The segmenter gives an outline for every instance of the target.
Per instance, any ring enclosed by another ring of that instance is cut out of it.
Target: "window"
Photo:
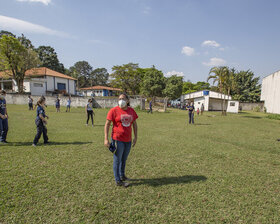
[[[66,90],[66,84],[64,83],[57,83],[57,89],[60,90]]]
[[[230,106],[234,107],[235,106],[235,102],[230,102]]]
[[[43,84],[41,83],[34,83],[33,86],[36,87],[43,87]]]

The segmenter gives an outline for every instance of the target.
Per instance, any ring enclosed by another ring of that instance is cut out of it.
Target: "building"
[[[24,92],[30,93],[32,95],[51,95],[55,93],[65,93],[73,95],[76,95],[76,79],[72,77],[66,75],[44,67],[36,68],[26,71],[23,86],[24,84]],[[17,92],[18,88],[16,83],[12,76],[11,72],[0,72],[0,88],[5,90],[8,92]]]
[[[264,108],[265,106],[267,112],[269,113],[273,113],[280,114],[280,71],[278,71],[274,73],[267,76],[263,78],[262,83],[261,97],[261,101],[264,101]]]
[[[114,96],[118,95],[121,91],[121,89],[109,87],[103,86],[90,86],[92,87],[81,88],[80,91],[83,96]]]
[[[215,92],[208,90],[202,90],[204,91],[199,91],[187,94],[182,95],[180,101],[181,99],[181,104],[185,104],[190,101],[193,102],[196,109],[198,108],[201,109],[201,105],[204,104],[204,110],[207,111],[222,111],[222,104],[225,99],[226,103],[224,107],[227,111],[227,112],[238,113],[239,106],[239,102],[237,101],[232,100],[232,97],[227,95]]]

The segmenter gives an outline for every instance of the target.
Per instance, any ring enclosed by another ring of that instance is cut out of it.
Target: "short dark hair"
[[[1,90],[0,93],[1,94],[6,94],[6,91],[5,90]]]

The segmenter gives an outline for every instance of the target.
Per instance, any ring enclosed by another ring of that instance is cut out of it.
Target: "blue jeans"
[[[6,141],[6,139],[8,131],[8,119],[1,119],[0,117],[0,142]]]
[[[112,140],[113,144],[116,144],[116,151],[113,156],[113,169],[116,183],[117,182],[119,182],[121,177],[125,176],[125,171],[126,161],[130,152],[131,146],[131,142],[123,142],[115,140]]]
[[[189,112],[189,124],[193,123],[194,125],[194,113],[190,112],[192,113]]]

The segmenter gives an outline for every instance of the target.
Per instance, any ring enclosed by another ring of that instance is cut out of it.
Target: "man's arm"
[[[134,137],[132,146],[134,147],[136,145],[138,132],[138,128],[136,120],[133,122],[133,125]]]
[[[104,145],[107,147],[111,146],[110,145],[108,138],[109,130],[111,123],[111,121],[107,119],[104,127]]]

